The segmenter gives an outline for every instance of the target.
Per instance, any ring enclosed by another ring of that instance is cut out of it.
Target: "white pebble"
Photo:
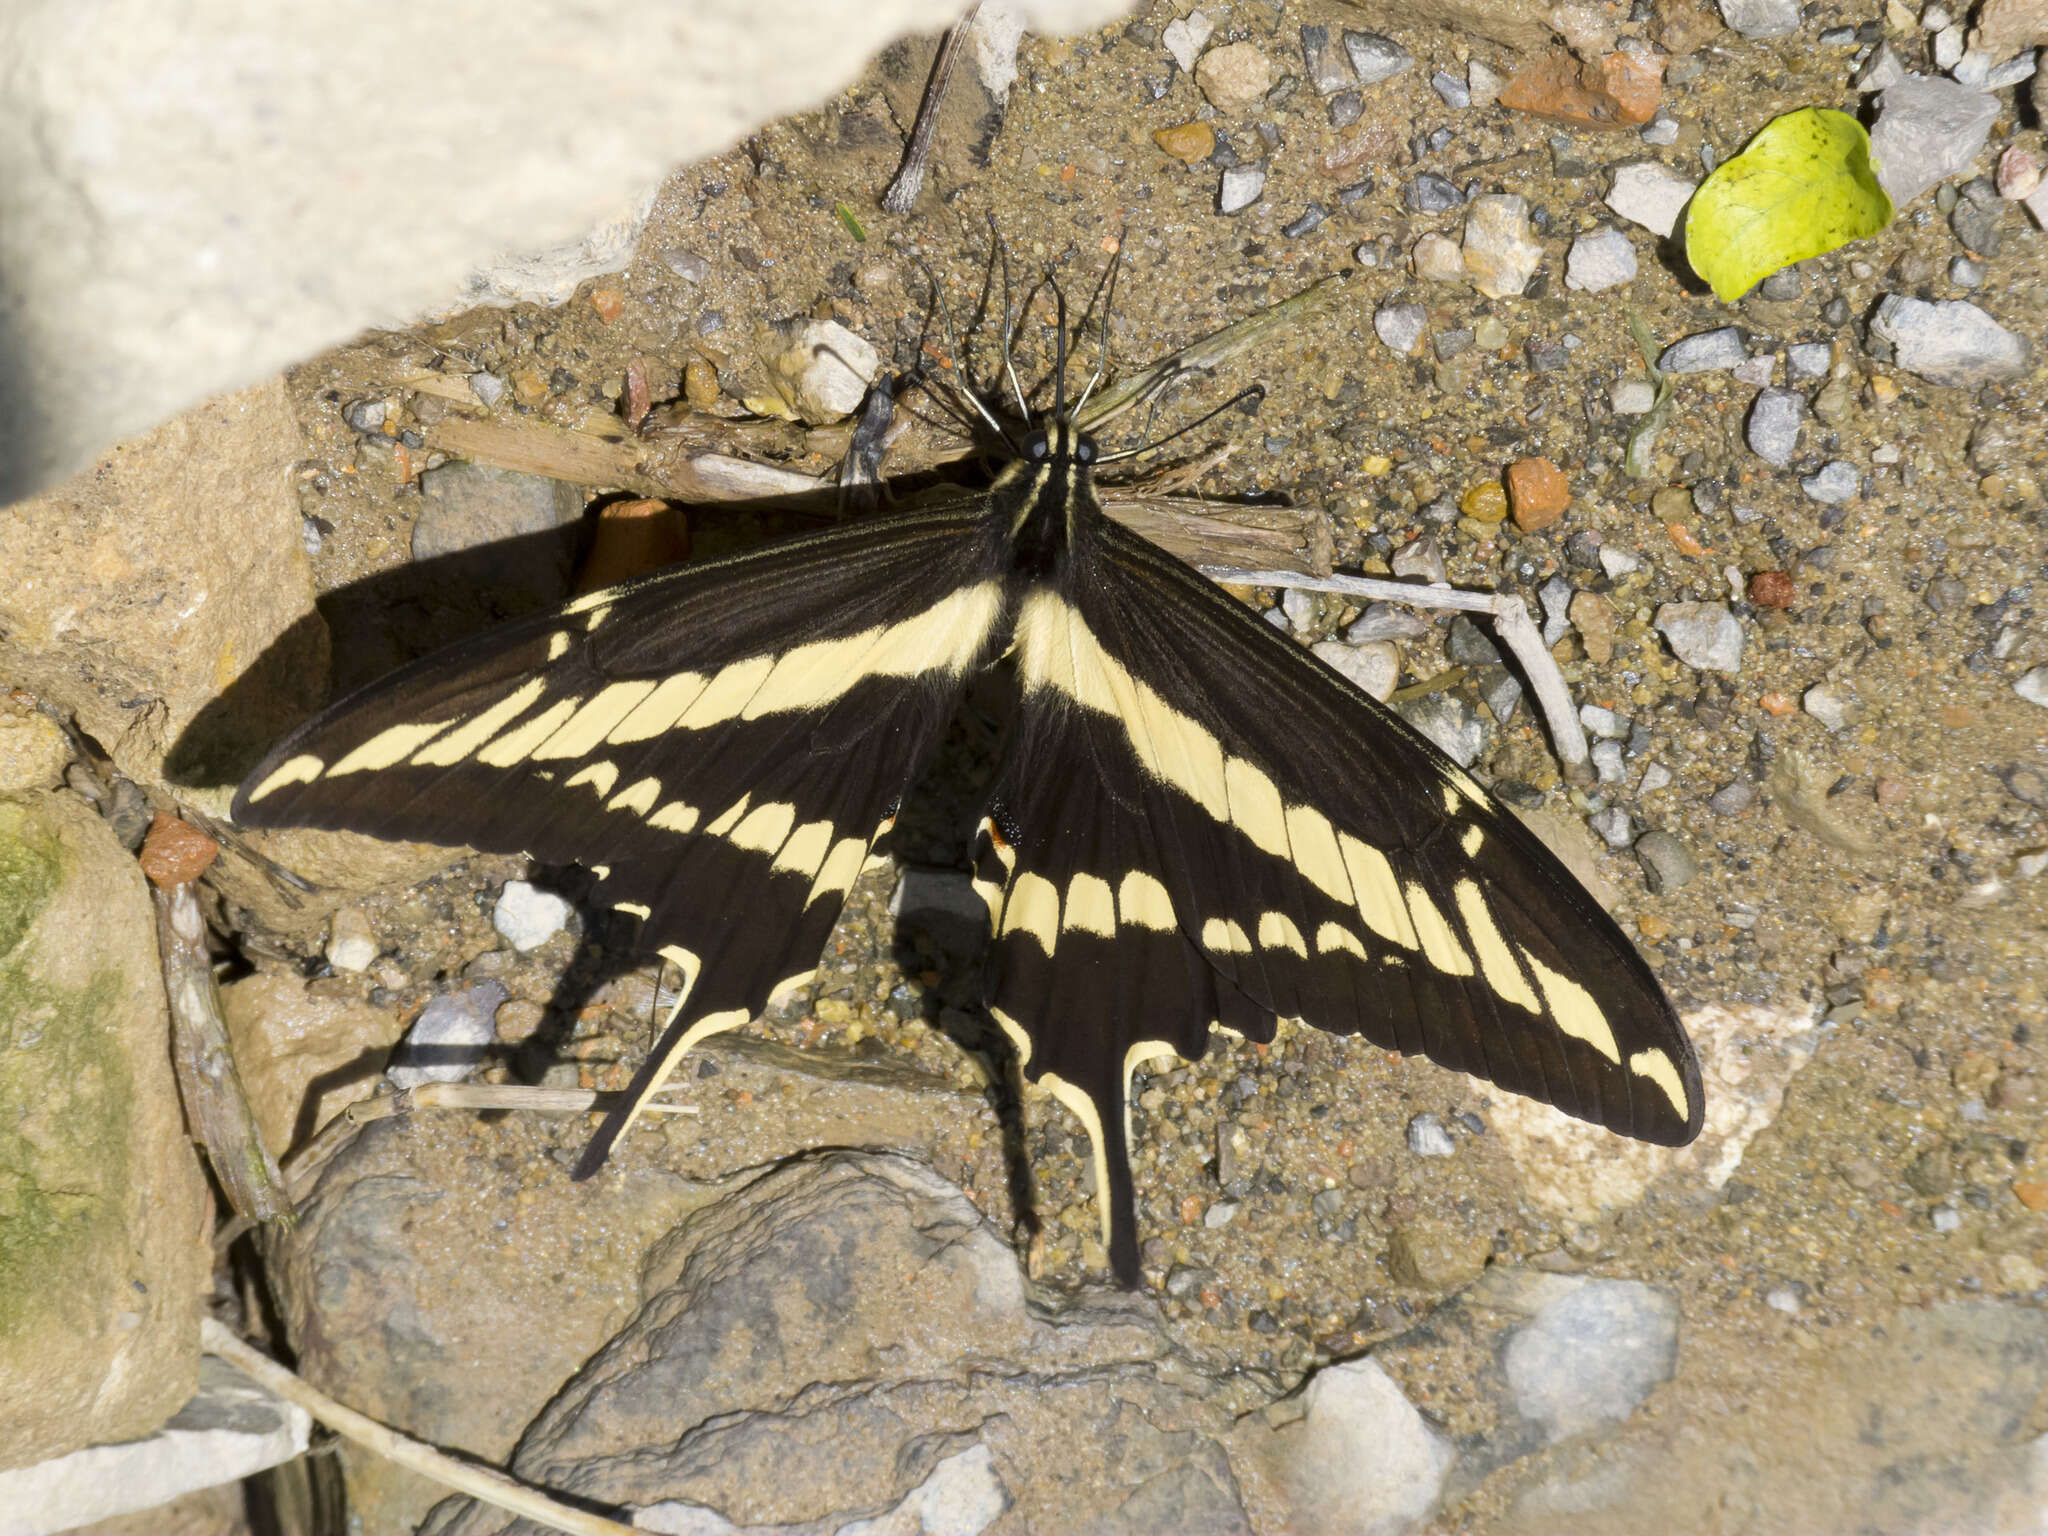
[[[520,953],[536,948],[562,930],[569,916],[570,904],[561,897],[524,881],[507,881],[493,912],[493,926]]]

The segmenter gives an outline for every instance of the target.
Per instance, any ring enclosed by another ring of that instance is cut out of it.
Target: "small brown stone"
[[[1468,1233],[1446,1222],[1424,1217],[1405,1222],[1390,1234],[1387,1254],[1389,1269],[1397,1282],[1432,1291],[1451,1291],[1476,1279],[1485,1266],[1489,1246],[1485,1237]]]
[[[1262,51],[1251,42],[1240,42],[1213,49],[1198,59],[1194,72],[1196,82],[1206,99],[1220,111],[1230,114],[1241,112],[1261,101],[1272,83],[1272,66]]]
[[[1598,664],[1604,664],[1612,658],[1616,623],[1613,606],[1604,595],[1582,590],[1571,599],[1568,615],[1580,638],[1587,658]]]
[[[1614,52],[1595,64],[1582,65],[1570,54],[1558,53],[1533,61],[1513,73],[1499,100],[1507,108],[1591,128],[1620,130],[1648,123],[1661,101],[1663,61],[1660,57]]]
[[[2048,1209],[2048,1181],[2025,1179],[2014,1180],[2011,1187],[2016,1198],[2030,1210],[2038,1212]]]
[[[592,291],[588,300],[601,321],[609,325],[623,314],[625,295],[616,288],[604,287]]]
[[[1561,519],[1570,501],[1570,484],[1564,473],[1545,457],[1525,457],[1509,465],[1506,474],[1507,490],[1515,523],[1525,533],[1539,530]]]
[[[140,854],[141,870],[160,889],[195,882],[213,862],[219,851],[218,843],[186,822],[160,812],[154,818]]]
[[[1656,41],[1672,55],[1681,56],[1695,52],[1718,37],[1724,29],[1721,20],[1711,7],[1696,0],[1659,0],[1656,10]]]
[[[709,410],[718,402],[721,392],[716,369],[710,362],[702,358],[694,358],[683,369],[683,391],[686,402],[695,410]]]
[[[1748,596],[1756,606],[1780,609],[1790,608],[1797,599],[1798,589],[1795,580],[1785,571],[1772,570],[1753,573],[1748,584]]]
[[[1193,121],[1155,131],[1152,136],[1159,148],[1170,156],[1185,163],[1192,163],[1207,159],[1215,150],[1215,135],[1209,125],[1199,121]]]

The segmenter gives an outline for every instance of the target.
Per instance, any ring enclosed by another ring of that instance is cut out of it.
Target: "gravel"
[[[1659,359],[1658,367],[1666,373],[1691,374],[1726,370],[1741,364],[1748,356],[1741,330],[1733,325],[1684,337],[1665,349]]]
[[[1381,304],[1375,312],[1373,322],[1375,333],[1384,345],[1401,354],[1412,355],[1417,349],[1427,324],[1427,310],[1418,303]]]
[[[1235,215],[1258,201],[1262,194],[1266,183],[1266,170],[1263,163],[1252,163],[1228,168],[1222,174],[1217,202],[1218,212],[1225,215]]]
[[[1812,500],[1829,505],[1845,503],[1860,493],[1861,477],[1855,466],[1844,460],[1830,460],[1817,472],[1800,480],[1801,489]]]
[[[1697,189],[1697,184],[1657,161],[1643,161],[1617,167],[1605,202],[1612,211],[1666,239],[1671,237],[1682,209]]]
[[[1638,271],[1637,256],[1632,242],[1620,231],[1607,226],[1577,235],[1569,249],[1565,282],[1567,289],[1586,292],[1600,292],[1632,282]]]
[[[1743,651],[1742,627],[1724,603],[1680,602],[1660,605],[1655,614],[1655,625],[1680,661],[1695,670],[1734,673],[1740,669]]]
[[[1978,306],[1963,300],[1929,302],[1892,293],[1881,302],[1871,324],[1871,335],[1891,345],[1897,365],[1933,382],[1967,388],[2021,376],[2030,368],[2030,350],[2024,338],[2006,329]]]
[[[1795,453],[1799,434],[1808,414],[1808,405],[1803,392],[1786,388],[1771,388],[1760,391],[1750,410],[1746,430],[1746,441],[1752,452],[1778,468],[1786,468]]]
[[[1343,34],[1343,43],[1353,69],[1361,84],[1371,85],[1390,79],[1412,67],[1415,59],[1409,51],[1389,37],[1371,32],[1346,30]]]

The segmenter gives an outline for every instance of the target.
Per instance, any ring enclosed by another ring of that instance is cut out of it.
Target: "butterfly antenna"
[[[1117,248],[1099,293],[1101,301],[1100,332],[1097,364],[1094,372],[1075,405],[1074,414],[1078,420],[1105,374],[1109,352],[1110,319],[1124,236],[1120,233]]]
[[[1006,245],[995,235],[997,250],[1001,258],[1004,282],[1003,363],[1022,417],[1028,421],[1031,413],[1027,398],[1015,368],[1014,357],[1015,332],[1012,317],[1012,278]],[[991,225],[993,237],[993,218],[991,214]]]
[[[1056,307],[1055,366],[1054,373],[1055,389],[1054,420],[1063,423],[1069,420],[1065,405],[1064,381],[1067,363],[1066,344],[1067,308],[1063,293],[1056,280],[1048,273],[1047,280],[1053,291]]]
[[[942,288],[928,264],[919,256],[917,260],[933,290],[935,306],[938,310],[947,335],[947,343],[955,361],[955,371],[965,377],[965,359]],[[970,378],[968,387],[955,386],[957,391],[973,409],[975,413],[1004,444],[1015,452],[1017,445],[1003,425],[987,408],[972,388]]]
[[[1098,465],[1122,461],[1157,449],[1197,429],[1224,412],[1248,400],[1262,400],[1266,392],[1263,385],[1253,384],[1202,416],[1162,438],[1142,443],[1132,448],[1100,456],[1096,461]]]

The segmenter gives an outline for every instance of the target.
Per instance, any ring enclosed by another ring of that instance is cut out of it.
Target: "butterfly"
[[[1678,1018],[1640,953],[1557,859],[1474,779],[1401,719],[1194,571],[1104,516],[1094,482],[1103,455],[1064,401],[1064,303],[1054,406],[1004,431],[1009,457],[986,490],[626,581],[450,646],[342,699],[280,741],[236,793],[231,816],[244,827],[316,826],[528,855],[593,871],[595,901],[639,919],[639,943],[680,970],[675,1010],[575,1169],[589,1178],[693,1046],[807,987],[854,880],[886,852],[898,804],[934,752],[970,682],[997,665],[1014,669],[1018,712],[973,839],[973,887],[988,910],[986,1003],[1028,1076],[1052,1092],[1087,1131],[1105,1252],[1125,1285],[1142,1278],[1129,1156],[1131,1079],[1145,1063],[1202,1057],[1218,1031],[1270,1042],[1281,1017],[1427,1058],[1633,1138],[1676,1146],[1699,1133],[1703,1103],[1697,1060]]]

